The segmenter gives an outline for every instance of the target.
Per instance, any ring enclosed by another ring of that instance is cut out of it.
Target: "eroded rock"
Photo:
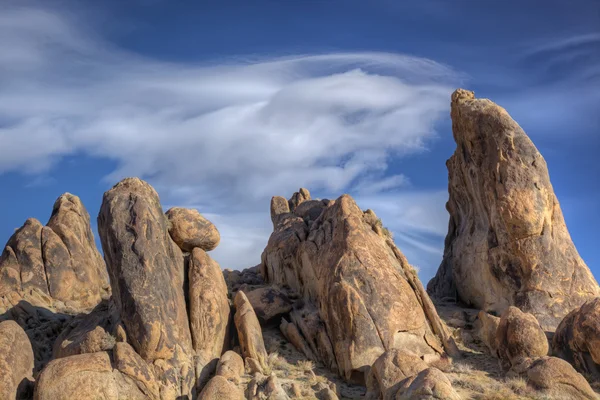
[[[274,287],[267,286],[248,291],[244,291],[258,318],[262,326],[266,325],[274,321],[278,322],[281,317],[289,313],[292,309],[292,302],[284,292]]]
[[[15,321],[4,321],[0,323],[0,399],[13,400],[19,398],[23,398],[31,389],[31,383],[33,382],[34,362],[34,355],[30,341],[24,330]]]
[[[199,248],[205,251],[209,251],[215,249],[218,245],[220,241],[220,234],[215,225],[202,216],[196,209],[190,209],[175,207],[168,210],[166,214],[169,221],[169,232],[174,242],[185,252],[192,252],[194,248]]]
[[[367,380],[367,399],[378,399],[380,398],[385,400],[394,399],[404,380],[428,368],[428,366],[420,357],[406,349],[393,349],[384,353],[375,361],[370,370]]]
[[[219,400],[223,399],[240,400],[245,400],[243,391],[234,384],[222,376],[217,375],[210,380],[199,395],[198,400]]]
[[[584,377],[575,370],[570,364],[563,360],[555,357],[542,357],[535,361],[527,372],[527,376],[528,384],[539,390],[557,398],[584,400],[596,400],[598,397]]]
[[[243,292],[239,291],[236,295],[234,302],[236,310],[234,318],[243,357],[255,359],[262,369],[266,368],[268,355],[266,351],[260,325],[252,306]]]
[[[396,397],[397,400],[461,400],[461,398],[452,386],[450,381],[443,372],[436,368],[428,368],[405,381],[399,391]]]

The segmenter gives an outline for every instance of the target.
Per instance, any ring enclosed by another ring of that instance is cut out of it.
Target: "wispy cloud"
[[[388,174],[389,159],[424,150],[435,133],[434,124],[447,116],[449,95],[457,76],[450,68],[427,59],[388,53],[341,53],[230,60],[201,64],[172,63],[148,58],[119,49],[65,16],[47,9],[4,7],[0,15],[0,140],[3,156],[0,160],[0,173],[15,170],[36,174],[49,170],[60,158],[75,153],[115,160],[119,167],[106,178],[111,181],[136,174],[153,182],[167,203],[195,206],[214,219],[223,234],[222,243],[215,254],[224,267],[242,267],[257,263],[270,229],[268,202],[273,194],[290,194],[302,185],[318,193],[356,192],[365,198],[364,204],[389,215],[385,222],[409,236],[412,231],[438,235],[442,231],[421,198],[390,196],[409,181],[403,174]],[[390,200],[402,205],[402,210],[387,210]]]

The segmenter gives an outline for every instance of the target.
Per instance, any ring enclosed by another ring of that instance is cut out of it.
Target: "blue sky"
[[[174,205],[195,207],[218,225],[223,240],[213,254],[223,268],[241,268],[257,264],[271,229],[268,204],[272,195],[290,195],[300,187],[309,187],[314,197],[333,198],[344,192],[353,194],[362,208],[373,208],[395,235],[397,243],[426,283],[439,266],[448,217],[445,209],[447,178],[445,162],[454,150],[449,118],[449,94],[457,87],[467,88],[504,106],[528,133],[549,163],[551,178],[577,248],[596,276],[600,276],[599,226],[600,174],[600,3],[596,0],[548,1],[498,1],[456,0],[384,1],[324,0],[199,2],[195,1],[4,1],[0,5],[0,241],[4,243],[29,216],[47,222],[54,200],[66,190],[81,197],[95,223],[103,192],[124,176],[138,175],[156,186],[165,209]]]

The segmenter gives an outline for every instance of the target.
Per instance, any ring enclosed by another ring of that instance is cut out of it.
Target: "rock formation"
[[[105,264],[96,247],[90,224],[89,215],[78,197],[66,192],[55,201],[51,217],[45,227],[38,220],[31,218],[9,239],[0,259],[0,298],[5,297],[4,303],[6,308],[9,302],[15,303],[15,298],[26,299],[33,305],[48,308],[56,308],[73,312],[90,310],[102,300],[110,295],[110,288]],[[30,296],[31,292],[37,292],[38,296]]]
[[[553,354],[558,356],[572,363],[577,370],[600,379],[600,297],[587,302],[567,315],[559,325],[553,337],[552,346]]]
[[[543,393],[550,394],[551,398],[562,399],[585,400],[597,400],[598,396],[593,390],[590,385],[582,375],[576,372],[574,368],[568,363],[561,359],[553,357],[542,357],[535,361],[531,367],[527,372],[527,379],[529,384]]]
[[[363,213],[350,196],[344,195],[334,201],[311,200],[307,189],[302,189],[288,201],[275,196],[270,204],[274,231],[262,256],[261,273],[266,281],[290,288],[301,295],[303,300],[291,314],[292,321],[311,346],[311,350],[326,365],[336,369],[349,381],[364,382],[364,375],[379,356],[389,349],[407,346],[419,354],[438,354],[447,351],[456,352],[452,339],[448,337],[430,300],[413,270],[391,240],[382,231],[376,232],[377,220],[373,212]]]
[[[29,390],[29,382],[33,383],[34,360],[34,354],[28,337],[21,327],[15,321],[4,321],[0,323],[0,399],[13,399],[26,397]]]
[[[220,241],[220,235],[215,225],[206,219],[196,210],[177,207],[174,207],[165,212],[169,222],[169,232],[174,242],[185,252],[191,252],[195,247],[206,251],[214,250],[218,245]]]
[[[184,263],[181,251],[169,236],[167,220],[162,210],[158,195],[150,185],[136,178],[127,178],[105,193],[98,218],[98,227],[111,280],[113,299],[126,330],[127,340],[144,361],[151,363],[160,371],[158,375],[164,378],[163,385],[181,396],[190,395],[195,385],[192,338],[186,310],[184,291]]]
[[[462,399],[454,389],[450,381],[443,372],[436,368],[429,368],[422,371],[418,374],[406,380],[399,389],[396,400],[422,400],[426,399],[437,400],[460,400]]]
[[[367,379],[367,399],[376,399],[381,398],[385,400],[395,399],[398,391],[404,380],[415,375],[428,368],[428,365],[419,357],[409,350],[401,349],[392,349],[382,354],[375,362],[372,366]]]
[[[242,354],[245,359],[249,358],[255,360],[259,365],[261,370],[266,368],[268,356],[264,344],[261,327],[252,306],[243,292],[239,291],[235,297],[234,303],[236,310],[234,318],[235,324],[238,334]]]
[[[457,298],[475,307],[498,315],[511,305],[533,314],[545,329],[553,330],[566,314],[587,300],[600,295],[598,284],[576,250],[565,224],[559,203],[552,188],[545,160],[525,133],[503,108],[486,99],[475,99],[473,92],[460,89],[452,94],[451,111],[453,136],[457,144],[456,151],[447,162],[449,177],[449,200],[446,206],[450,216],[443,260],[435,278],[429,282],[428,291],[435,298]]]

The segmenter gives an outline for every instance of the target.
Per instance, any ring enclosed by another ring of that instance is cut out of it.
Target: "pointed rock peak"
[[[158,194],[155,190],[150,184],[143,180],[137,177],[128,177],[130,178],[125,178],[113,186],[110,190],[105,193],[105,196],[113,191],[125,191],[133,193],[144,193],[151,196],[158,198]]]
[[[446,164],[449,174],[449,200],[447,204],[450,219],[443,260],[436,276],[428,285],[428,292],[438,298],[457,298],[480,309],[500,314],[511,305],[535,315],[545,329],[554,329],[564,315],[587,300],[600,294],[600,289],[590,271],[578,254],[566,227],[559,203],[553,191],[546,162],[528,136],[503,108],[486,99],[475,99],[473,92],[459,89],[452,96],[452,129],[457,148]]]
[[[306,189],[301,187],[297,193],[296,191],[288,201],[290,210],[293,212],[300,204],[306,201],[311,200],[310,192]]]

